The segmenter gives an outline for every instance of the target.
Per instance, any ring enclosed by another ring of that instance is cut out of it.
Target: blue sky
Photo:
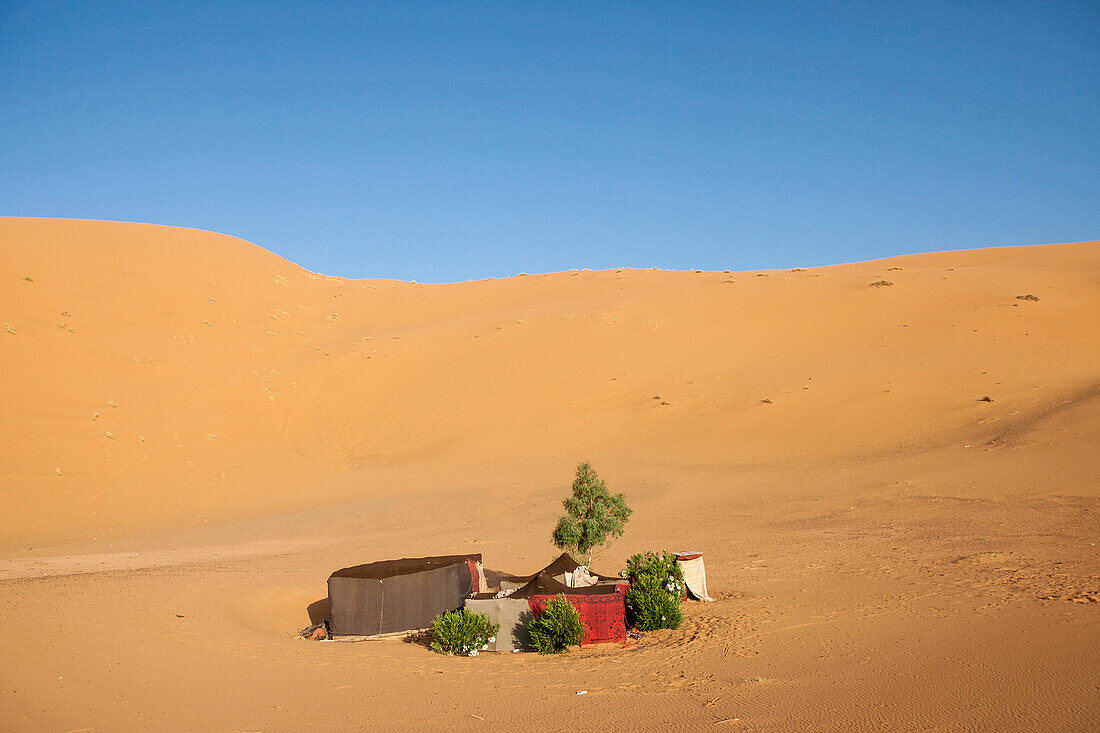
[[[324,274],[440,282],[579,268],[646,267],[725,270],[811,266],[923,251],[1100,238],[1100,2],[647,3],[327,3],[231,2],[53,3],[0,1],[0,215],[112,219],[196,227],[239,236]]]

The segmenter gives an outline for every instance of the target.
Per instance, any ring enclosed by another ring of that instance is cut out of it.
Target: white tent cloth
[[[715,600],[709,596],[707,589],[705,568],[701,552],[676,552],[677,562],[683,574],[689,596],[697,600],[708,602]]]
[[[572,588],[577,588],[588,587],[597,584],[598,578],[590,573],[589,569],[585,566],[580,566],[574,571],[565,573],[565,585]]]

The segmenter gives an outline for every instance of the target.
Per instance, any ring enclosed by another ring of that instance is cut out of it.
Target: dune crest
[[[843,266],[759,273],[633,271],[569,272],[443,286],[320,277],[240,239],[193,230],[95,221],[0,219],[4,364],[7,375],[0,397],[6,490],[0,497],[0,544],[75,539],[94,533],[162,529],[361,498],[383,490],[385,471],[453,472],[459,484],[475,467],[541,465],[559,456],[587,456],[628,465],[677,464],[732,468],[873,457],[968,446],[978,450],[1044,439],[1044,426],[1056,422],[1062,444],[1094,440],[1100,345],[1100,246],[1086,243],[916,255]]]

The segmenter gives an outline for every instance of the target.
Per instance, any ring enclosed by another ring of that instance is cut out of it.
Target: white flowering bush
[[[430,644],[430,649],[436,653],[467,656],[475,656],[490,643],[495,641],[495,636],[500,630],[499,624],[493,624],[487,615],[474,613],[464,607],[456,611],[443,613],[434,620],[431,625],[433,640]]]
[[[647,552],[633,555],[621,575],[631,583],[625,597],[628,623],[635,628],[643,631],[678,628],[682,620],[681,603],[686,594],[686,584],[674,553],[665,552],[659,553]]]

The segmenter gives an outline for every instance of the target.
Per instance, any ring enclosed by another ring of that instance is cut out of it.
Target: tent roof
[[[559,557],[544,568],[529,575],[505,575],[501,577],[513,583],[524,583],[532,581],[541,573],[550,576],[555,576],[576,571],[581,565],[574,560],[568,553],[562,553]],[[593,572],[594,576],[600,580],[621,580],[616,576],[605,576]]]
[[[559,557],[544,568],[529,575],[504,575],[503,579],[519,583],[528,582],[535,579],[539,573],[544,573],[547,575],[552,576],[575,571],[580,565],[567,553],[562,553]]]
[[[533,579],[524,586],[507,597],[518,599],[524,599],[532,596],[564,594],[568,596],[573,595],[598,595],[613,594],[617,592],[616,585],[596,585],[574,588],[566,586],[545,572],[538,572]]]
[[[479,552],[475,554],[443,556],[416,558],[407,558],[383,561],[344,568],[333,572],[330,578],[380,579],[421,572],[463,563],[470,561],[481,562],[483,558]]]

